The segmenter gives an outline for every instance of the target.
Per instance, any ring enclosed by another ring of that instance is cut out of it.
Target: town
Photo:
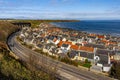
[[[45,23],[41,23],[38,28],[24,27],[22,29],[20,33],[19,37],[22,41],[23,42],[27,44],[32,44],[34,47],[35,48],[39,49],[48,54],[57,58],[68,58],[73,61],[80,62],[84,62],[87,60],[89,63],[90,61],[90,70],[96,71],[99,72],[107,72],[109,71],[111,67],[113,62],[116,61],[120,60],[120,38],[108,35],[103,35],[90,33],[79,31],[71,30],[73,29],[61,28],[57,27],[51,24]]]

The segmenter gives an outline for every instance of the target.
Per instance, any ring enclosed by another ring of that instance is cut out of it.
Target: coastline
[[[104,32],[100,32],[100,31],[96,29],[97,30],[87,30],[89,31],[85,30],[82,30],[74,28],[74,29],[70,27],[66,27],[69,25],[65,26],[67,25],[63,26],[62,27],[63,24],[61,25],[57,23],[64,23],[65,22],[63,22],[51,22],[53,23],[49,23],[52,25],[59,28],[68,29],[76,31],[85,32],[83,33],[92,34],[100,35],[104,35],[108,36],[106,35],[113,37],[120,37],[120,34],[119,33],[107,32],[105,34],[105,30]],[[66,22],[65,23],[66,24],[71,22]],[[78,27],[78,26],[77,25],[77,27]]]
[[[82,32],[80,33],[90,34],[101,35],[114,37],[119,38],[120,36],[120,34],[116,35],[115,33],[114,35],[110,34],[99,33],[88,31],[77,30],[65,27],[61,27],[57,25],[55,25],[51,23],[48,23],[51,25],[57,28],[70,30],[73,31]]]

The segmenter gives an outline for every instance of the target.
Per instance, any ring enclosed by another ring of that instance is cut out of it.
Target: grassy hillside
[[[9,35],[13,32],[18,29],[18,27],[13,25],[10,23],[6,21],[0,21],[0,42],[6,42],[8,35]]]
[[[50,79],[49,75],[41,71],[34,70],[34,71],[29,70],[29,68],[28,68],[22,64],[21,63],[19,60],[15,60],[14,58],[9,55],[8,56],[9,52],[1,52],[0,55],[0,80],[50,80]]]
[[[52,80],[50,79],[54,80],[49,75],[41,71],[34,69],[36,68],[31,68],[30,64],[29,66],[25,63],[21,62],[20,60],[16,60],[15,58],[11,56],[13,54],[8,51],[10,50],[7,50],[6,42],[7,38],[10,34],[18,29],[19,28],[15,26],[8,22],[4,21],[0,21],[0,80]]]

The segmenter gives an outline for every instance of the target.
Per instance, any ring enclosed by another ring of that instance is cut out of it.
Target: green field
[[[13,22],[27,22],[31,23],[32,27],[37,27],[39,24],[44,22],[44,23],[57,22],[76,22],[80,20],[10,20]]]

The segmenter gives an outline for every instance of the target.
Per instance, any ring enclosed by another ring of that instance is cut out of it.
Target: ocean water
[[[66,28],[74,29],[75,30],[84,31],[89,33],[104,34],[109,34],[115,36],[119,36],[120,38],[120,20],[83,20],[85,21],[75,22],[60,22],[50,23],[59,27]]]

